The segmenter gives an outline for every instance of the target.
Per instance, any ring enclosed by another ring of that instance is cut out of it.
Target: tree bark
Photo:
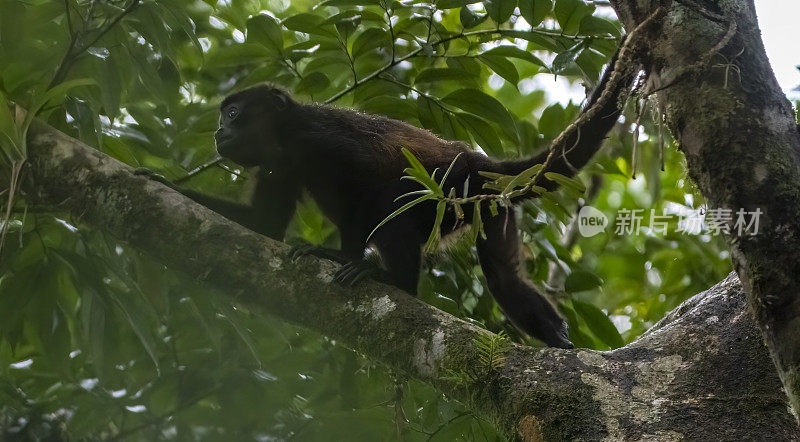
[[[752,0],[675,1],[664,23],[661,36],[652,44],[647,67],[651,90],[659,90],[657,97],[668,124],[686,157],[690,177],[695,181],[712,208],[730,210],[735,222],[737,211],[761,212],[757,235],[739,235],[731,222],[729,241],[735,269],[744,285],[751,306],[796,414],[800,408],[800,255],[800,137],[791,105],[779,87],[764,50]],[[612,4],[627,29],[634,27],[658,5],[659,1],[611,0]]]
[[[37,124],[29,133],[27,200],[59,207],[94,228],[103,228],[167,265],[224,290],[233,301],[323,333],[377,361],[429,383],[491,421],[512,438],[528,440],[600,440],[763,439],[766,435],[781,440],[797,439],[798,429],[777,375],[744,301],[740,284],[734,275],[683,304],[637,341],[616,351],[540,349],[514,344],[502,367],[465,384],[453,381],[453,374],[480,365],[474,338],[488,332],[438,310],[394,288],[370,281],[346,290],[330,282],[337,265],[308,256],[293,264],[287,257],[288,247],[252,232],[212,212],[160,184],[131,174],[129,167],[53,129]]]

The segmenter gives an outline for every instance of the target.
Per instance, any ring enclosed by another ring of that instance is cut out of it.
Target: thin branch
[[[391,41],[391,60],[394,61],[396,54],[396,49],[394,29],[392,21],[392,11],[386,3],[387,0],[382,0],[380,3],[381,8],[383,9],[386,14],[387,18],[387,22],[389,29]]]
[[[408,60],[420,54],[426,47],[437,46],[450,41],[471,36],[498,34],[505,37],[512,38],[519,38],[519,32],[529,32],[554,37],[565,37],[583,40],[589,38],[604,38],[613,39],[613,37],[584,36],[565,36],[549,31],[537,29],[532,29],[528,31],[519,31],[503,29],[490,29],[486,30],[482,30],[462,32],[446,37],[442,38],[436,42],[424,44],[405,55],[399,58],[393,59],[384,66],[355,82],[340,92],[327,99],[324,103],[328,104],[338,100],[355,89],[404,61]]]
[[[452,114],[455,112],[450,109],[441,103],[441,100],[437,97],[420,90],[408,84],[398,80],[392,76],[388,74],[380,76],[381,80],[387,81],[400,86],[410,91],[412,91],[432,101],[444,111]]]
[[[84,27],[84,31],[74,34],[71,40],[66,52],[59,65],[54,76],[48,86],[49,89],[62,82],[78,57],[105,35],[123,18],[139,6],[141,0],[133,0],[120,14],[107,21],[96,30],[96,35],[86,43],[78,44],[82,37],[89,32]],[[86,20],[87,25],[91,19],[91,11],[90,15]],[[69,15],[69,8],[66,13]],[[65,4],[68,5],[65,0]]]
[[[425,49],[427,45],[423,45],[413,50],[404,56],[390,61],[383,67],[356,81],[348,87],[328,99],[323,103],[328,104],[336,101],[365,83],[377,77],[400,63],[416,56]],[[482,31],[462,32],[430,44],[430,46],[433,46],[445,43],[449,41],[474,35],[483,35],[496,33],[496,30],[480,30]]]
[[[665,85],[652,90],[646,90],[645,96],[651,95],[671,87],[678,83],[691,74],[699,71],[706,67],[713,56],[721,52],[733,38],[735,36],[738,26],[734,19],[730,19],[728,23],[728,28],[726,33],[716,45],[700,57],[698,61],[687,66],[682,66],[675,75],[674,79]]]
[[[175,180],[174,183],[179,184],[188,180],[194,176],[204,171],[221,163],[224,160],[220,157],[218,157],[201,165],[190,171],[184,176]]]

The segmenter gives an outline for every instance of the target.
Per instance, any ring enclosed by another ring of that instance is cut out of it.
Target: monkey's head
[[[246,167],[269,164],[270,160],[279,156],[280,152],[277,130],[281,128],[287,114],[297,104],[284,92],[271,86],[257,86],[228,96],[221,104],[219,128],[215,134],[217,150],[220,155]]]

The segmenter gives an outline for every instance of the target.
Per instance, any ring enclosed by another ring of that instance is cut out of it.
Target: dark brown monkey
[[[468,196],[489,192],[481,186],[488,180],[477,172],[484,171],[513,175],[545,161],[548,152],[526,160],[497,161],[471,150],[466,143],[441,139],[430,132],[393,119],[325,106],[300,104],[278,89],[267,86],[259,86],[228,96],[221,105],[220,127],[215,136],[218,154],[244,166],[260,166],[258,181],[251,205],[240,205],[181,189],[189,197],[257,232],[281,241],[302,189],[306,189],[324,212],[340,229],[342,247],[336,254],[307,250],[346,263],[336,276],[340,282],[354,283],[366,272],[363,256],[368,235],[379,222],[406,201],[395,202],[396,197],[421,188],[417,183],[401,179],[408,164],[400,149],[408,148],[429,171],[446,169],[458,157],[444,185],[446,192],[453,186],[460,195],[468,178]],[[477,241],[477,252],[491,292],[512,322],[527,333],[554,347],[572,348],[566,323],[551,303],[535,291],[520,267],[518,232],[510,209],[500,207],[498,215],[482,214],[486,237]],[[433,226],[436,203],[430,202],[415,206],[387,223],[375,232],[369,242],[380,254],[388,281],[412,294],[416,294],[422,256],[421,249]],[[580,128],[579,134],[565,139],[566,154],[556,156],[547,169],[570,177],[591,158],[619,117],[620,111],[616,97],[601,105]],[[596,103],[614,68],[614,59],[584,109],[589,109]],[[449,210],[442,224],[442,235],[448,234],[457,221],[453,212]],[[615,97],[631,85],[628,77],[610,93]],[[466,224],[471,221],[472,209],[464,206]],[[540,184],[549,189],[556,188],[555,183],[544,179]]]

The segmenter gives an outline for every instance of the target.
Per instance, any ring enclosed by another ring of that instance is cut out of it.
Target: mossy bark
[[[660,37],[652,42],[647,69],[653,89],[665,88],[656,94],[670,128],[686,157],[689,173],[713,208],[730,210],[735,221],[737,211],[761,212],[757,235],[739,234],[732,224],[729,239],[735,269],[744,285],[752,308],[795,412],[800,411],[800,244],[800,137],[791,105],[779,87],[765,53],[752,0],[707,0],[690,2],[674,1]],[[625,26],[630,29],[658,5],[658,0],[611,0]],[[706,55],[711,54],[707,62],[688,70]],[[721,42],[726,44],[719,50],[714,50]],[[724,43],[732,30],[734,36]]]
[[[480,366],[474,339],[486,331],[449,315],[393,288],[370,281],[349,290],[330,283],[337,265],[308,256],[293,264],[287,257],[288,247],[238,226],[160,184],[132,174],[129,167],[50,128],[37,124],[30,132],[27,199],[58,207],[76,216],[85,225],[106,230],[171,267],[222,289],[237,303],[323,333],[377,361],[429,383],[490,420],[511,437],[526,440],[661,440],[706,439],[754,440],[769,435],[780,440],[795,439],[799,431],[790,413],[777,375],[745,305],[740,285],[734,276],[684,304],[635,343],[615,351],[540,349],[514,345],[501,368],[464,384],[453,382],[453,374]]]

